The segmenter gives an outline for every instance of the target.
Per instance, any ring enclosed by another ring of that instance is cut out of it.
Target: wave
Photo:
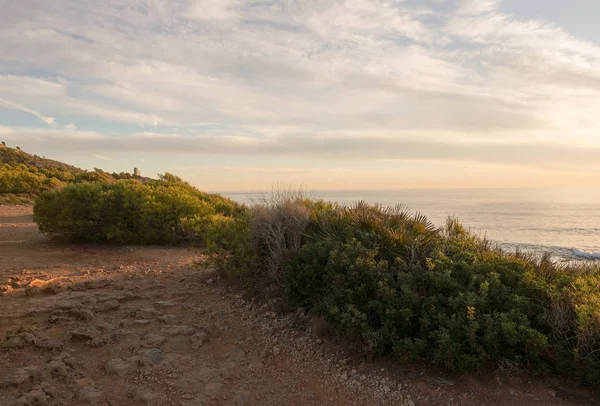
[[[581,258],[591,260],[600,260],[600,252],[594,253],[590,253],[582,251],[577,249],[573,249],[572,252],[574,256]]]

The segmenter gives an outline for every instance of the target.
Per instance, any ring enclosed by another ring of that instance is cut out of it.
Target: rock
[[[145,336],[141,339],[140,344],[142,347],[149,348],[159,347],[165,343],[166,339],[165,337],[157,334],[151,333]]]
[[[57,284],[50,284],[44,288],[43,291],[45,293],[55,295],[63,291],[63,287]]]
[[[102,399],[104,395],[103,392],[96,390],[93,386],[88,386],[81,389],[78,394],[79,399],[83,402],[93,405],[98,404]]]
[[[205,387],[203,391],[203,394],[213,399],[215,399],[216,398],[223,387],[223,384],[218,382],[211,382],[213,383],[208,383]]]
[[[245,406],[249,404],[251,400],[251,394],[250,392],[245,390],[241,390],[233,400],[233,403],[237,406]]]
[[[231,362],[238,363],[238,364],[244,362],[246,359],[246,354],[244,350],[242,348],[236,347],[234,350],[229,353],[228,358]]]
[[[161,363],[163,359],[163,354],[160,348],[151,348],[149,349],[143,349],[138,352],[139,360],[142,365],[144,365],[148,363],[152,364],[157,365]]]
[[[204,343],[208,336],[207,332],[202,331],[200,332],[195,334],[190,337],[190,342],[192,346],[192,348],[196,349],[201,347]]]
[[[210,285],[214,283],[214,280],[211,278],[207,280],[206,283],[206,284]]]
[[[157,319],[160,323],[167,324],[174,324],[176,321],[177,317],[174,315],[163,315],[157,318]]]
[[[105,368],[108,373],[122,377],[132,370],[133,370],[133,366],[131,363],[124,360],[120,358],[113,358],[107,362]]]
[[[407,406],[415,406],[415,402],[411,399],[408,399],[407,402]]]
[[[273,347],[273,352],[274,356],[278,356],[281,352],[281,348],[277,346]]]
[[[385,385],[384,384],[383,388],[382,388],[385,393],[389,393],[391,390],[391,388],[389,386]]]
[[[98,310],[100,312],[105,312],[117,310],[120,306],[119,302],[118,301],[113,299],[114,300],[109,300],[104,302],[99,305]]]
[[[59,360],[54,360],[49,362],[45,369],[45,370],[51,377],[56,378],[65,378],[68,374],[68,370],[67,366],[63,361]]]
[[[10,375],[3,379],[0,383],[0,387],[15,386],[19,386],[23,384],[28,382],[30,376],[29,372],[24,369],[17,369]]]
[[[110,285],[111,281],[107,279],[92,279],[94,280],[89,280],[84,282],[86,287],[89,289],[99,289],[107,286]]]
[[[153,305],[158,308],[168,308],[177,306],[177,303],[173,301],[156,301],[158,302],[154,302]]]
[[[189,336],[193,335],[195,332],[195,328],[191,326],[177,325],[170,325],[162,328],[160,333],[166,336],[172,337],[180,335]]]
[[[92,320],[95,316],[92,310],[85,308],[74,308],[69,311],[69,314],[75,317],[76,319],[81,320]]]
[[[38,406],[48,405],[48,397],[45,392],[40,389],[35,389],[18,399],[17,405],[27,406],[34,405]]]
[[[142,319],[152,319],[158,316],[159,312],[153,308],[149,307],[145,307],[147,308],[143,308],[136,311],[136,316]]]
[[[71,330],[70,337],[71,335],[71,340],[76,341],[87,341],[92,340],[97,337],[97,333],[95,329],[89,328],[83,328],[72,331]]]
[[[133,395],[134,399],[135,400],[140,403],[147,405],[153,405],[157,404],[158,398],[158,396],[148,389],[146,388],[139,388],[137,389],[136,389]]]
[[[21,338],[17,336],[15,336],[8,338],[2,345],[3,348],[11,349],[18,348],[23,348],[27,345],[26,344]]]

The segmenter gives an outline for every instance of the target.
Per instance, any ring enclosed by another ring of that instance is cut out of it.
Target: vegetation
[[[0,204],[23,204],[32,203],[35,197],[46,191],[59,190],[70,184],[76,183],[93,182],[111,183],[121,179],[134,179],[132,175],[125,173],[116,173],[110,174],[98,169],[87,171],[65,164],[26,153],[19,148],[9,148],[0,144]]]
[[[212,221],[215,216],[226,218],[239,212],[241,208],[234,202],[220,196],[201,192],[173,175],[166,174],[158,180],[143,182],[136,180],[121,180],[110,182],[79,183],[70,185],[58,190],[42,193],[35,202],[34,218],[43,234],[76,242],[109,242],[121,244],[171,244],[180,243],[190,239],[190,228],[192,224],[197,228]]]
[[[537,259],[518,254],[508,254],[492,247],[486,240],[467,231],[453,218],[442,228],[437,228],[421,215],[412,215],[401,207],[390,208],[362,203],[347,207],[307,198],[301,194],[279,193],[259,201],[251,207],[241,206],[221,196],[201,192],[174,176],[167,174],[156,180],[123,179],[97,171],[76,173],[71,181],[57,173],[50,177],[68,185],[45,186],[44,180],[30,182],[40,194],[34,208],[34,217],[41,231],[51,236],[77,241],[109,242],[123,244],[203,244],[211,263],[231,276],[265,284],[276,284],[284,288],[285,300],[326,319],[334,332],[349,339],[361,350],[377,356],[387,355],[406,360],[425,360],[448,370],[471,371],[489,364],[517,364],[536,372],[557,371],[580,377],[585,384],[600,380],[600,269],[596,267],[560,267],[547,258]],[[16,178],[31,179],[36,173]]]
[[[426,360],[449,370],[471,371],[492,363],[517,364],[539,373],[546,371],[566,371],[589,385],[600,378],[600,272],[599,268],[559,267],[547,258],[537,259],[518,254],[508,254],[494,248],[485,240],[467,231],[455,219],[450,219],[444,228],[438,229],[422,215],[411,215],[402,208],[388,208],[360,203],[350,207],[340,207],[327,202],[307,200],[298,195],[287,196],[276,195],[272,200],[265,200],[247,210],[244,216],[226,219],[227,226],[203,235],[216,264],[230,275],[247,275],[256,281],[277,283],[285,287],[287,301],[326,318],[335,332],[351,340],[363,351],[376,355],[388,355],[407,360]]]

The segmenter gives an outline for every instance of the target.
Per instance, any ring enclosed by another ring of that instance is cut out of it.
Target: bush
[[[70,185],[59,191],[43,193],[36,201],[34,208],[34,219],[38,224],[41,232],[50,236],[62,238],[72,241],[101,242],[110,242],[124,244],[170,244],[182,242],[189,238],[182,228],[182,218],[206,218],[218,214],[228,215],[242,210],[236,203],[222,197],[201,192],[171,175],[166,175],[159,180],[143,183],[136,180],[120,180],[113,183],[83,183]]]
[[[550,367],[567,368],[589,381],[597,378],[600,371],[600,304],[597,291],[599,272],[577,273],[577,269],[561,269],[545,258],[537,261],[519,254],[511,255],[493,249],[487,241],[468,232],[454,219],[449,220],[444,230],[437,230],[422,215],[410,216],[401,208],[390,209],[359,202],[356,206],[323,211],[309,223],[302,248],[288,263],[286,277],[288,299],[294,304],[303,306],[325,317],[339,334],[351,338],[365,351],[375,354],[391,354],[404,359],[424,359],[451,370],[473,370],[491,362],[511,361],[540,372]]]

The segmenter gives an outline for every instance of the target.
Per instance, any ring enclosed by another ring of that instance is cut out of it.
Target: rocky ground
[[[184,248],[75,246],[51,243],[37,232],[29,207],[0,206],[0,405],[401,405],[597,405],[589,392],[577,390],[572,382],[536,380],[505,364],[500,370],[473,375],[450,376],[421,367],[399,366],[389,361],[370,361],[359,357],[325,334],[321,320],[311,318],[301,310],[284,314],[276,301],[257,302],[220,280],[216,274],[195,265],[202,253]]]

